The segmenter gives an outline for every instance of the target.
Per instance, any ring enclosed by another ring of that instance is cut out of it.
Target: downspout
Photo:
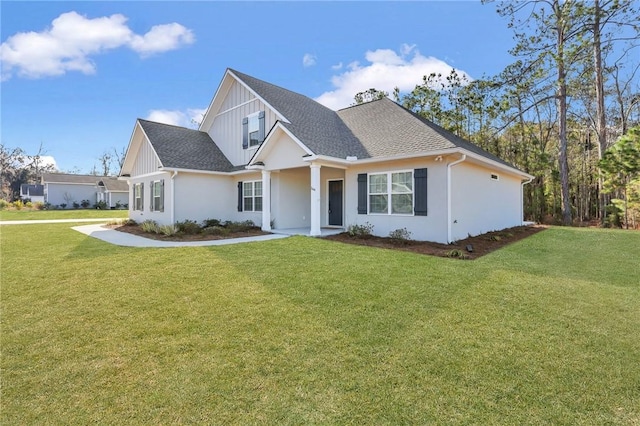
[[[523,181],[521,184],[520,194],[521,204],[521,219],[523,225],[524,223],[524,188],[523,190],[524,185],[529,184],[535,178],[533,177],[526,180],[528,181]]]
[[[177,175],[179,171],[173,171],[172,175],[171,176],[171,217],[170,215],[171,222],[170,220],[171,225],[175,224],[175,186],[174,179]]]
[[[466,154],[462,154],[462,156],[460,159],[448,164],[447,167],[447,241],[449,244],[453,242],[452,239],[452,206],[451,185],[452,187],[451,178],[451,168],[456,165],[466,160]]]

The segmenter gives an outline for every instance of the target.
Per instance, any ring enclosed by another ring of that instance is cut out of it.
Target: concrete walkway
[[[163,247],[209,246],[213,246],[251,242],[264,241],[290,237],[288,235],[272,234],[257,236],[217,240],[201,241],[189,241],[185,242],[177,241],[162,241],[150,239],[127,233],[105,228],[100,224],[85,225],[72,227],[72,229],[87,235],[115,245],[133,247],[152,247],[156,248]]]
[[[14,225],[37,224],[64,223],[92,222],[108,222],[119,218],[90,218],[88,219],[60,219],[38,220],[24,220],[4,221],[0,221],[0,226],[5,225]]]

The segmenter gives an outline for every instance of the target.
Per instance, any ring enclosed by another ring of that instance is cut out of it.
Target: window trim
[[[249,212],[253,213],[258,212],[262,212],[264,206],[262,205],[263,197],[263,190],[262,186],[260,187],[261,193],[258,197],[256,194],[255,188],[257,183],[262,184],[262,180],[255,180],[251,181],[242,181],[242,201],[243,199],[242,208],[243,206],[242,212]],[[247,196],[244,191],[247,184],[251,185],[251,195]],[[261,199],[261,210],[256,210],[255,205],[256,207],[256,201],[257,197]],[[247,209],[245,203],[247,199],[251,199],[251,209]]]
[[[248,149],[257,148],[260,144],[260,111],[247,115],[247,139]],[[256,143],[252,143],[251,134],[253,133],[257,134]],[[255,130],[252,131],[252,126],[251,128],[252,120],[255,124]]]
[[[164,212],[164,179],[156,180],[150,182],[150,211],[155,212]],[[157,184],[160,187],[158,195],[156,197],[155,190]],[[155,202],[157,198],[159,206],[156,210]]]
[[[144,211],[144,203],[143,194],[144,182],[138,182],[133,185],[133,211]]]
[[[377,172],[367,174],[367,214],[379,216],[415,216],[415,173],[413,169],[406,169],[404,170],[400,170]],[[411,213],[392,213],[392,195],[396,195],[401,194],[411,194],[412,201],[411,206]],[[412,184],[411,192],[394,193],[392,189],[392,174],[410,173],[410,180]],[[371,176],[375,176],[378,175],[387,175],[387,189],[386,194],[378,193],[371,193],[370,188]],[[387,213],[373,212],[371,210],[371,195],[387,195]]]

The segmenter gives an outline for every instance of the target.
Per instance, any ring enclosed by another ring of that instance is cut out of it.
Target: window
[[[137,183],[133,185],[134,197],[134,210],[138,210],[142,211],[143,209],[143,183]]]
[[[151,202],[150,206],[152,211],[163,212],[164,210],[164,180],[157,181],[151,181]]]
[[[259,135],[259,112],[248,116],[248,127],[249,147],[256,146],[260,144]]]
[[[247,182],[243,182],[243,211],[262,211],[262,181],[251,181]]]
[[[491,180],[498,181],[499,179],[499,175],[497,174],[492,174],[491,175],[490,174]]]
[[[369,199],[369,213],[386,214],[413,214],[413,171],[404,171],[402,172],[393,172],[373,174],[369,175],[368,193]]]

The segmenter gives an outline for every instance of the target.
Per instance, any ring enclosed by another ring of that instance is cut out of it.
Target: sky
[[[209,105],[227,67],[308,96],[335,110],[351,105],[355,94],[373,87],[391,93],[396,85],[403,93],[411,90],[430,72],[449,73],[452,68],[472,79],[495,74],[514,61],[507,51],[515,44],[505,18],[499,17],[494,4],[483,5],[478,1],[368,2],[218,2],[207,1],[21,2],[1,1],[0,6],[1,63],[0,104],[1,143],[6,147],[19,147],[33,156],[41,145],[48,159],[62,172],[90,173],[103,153],[127,148],[137,117],[193,128]]]

